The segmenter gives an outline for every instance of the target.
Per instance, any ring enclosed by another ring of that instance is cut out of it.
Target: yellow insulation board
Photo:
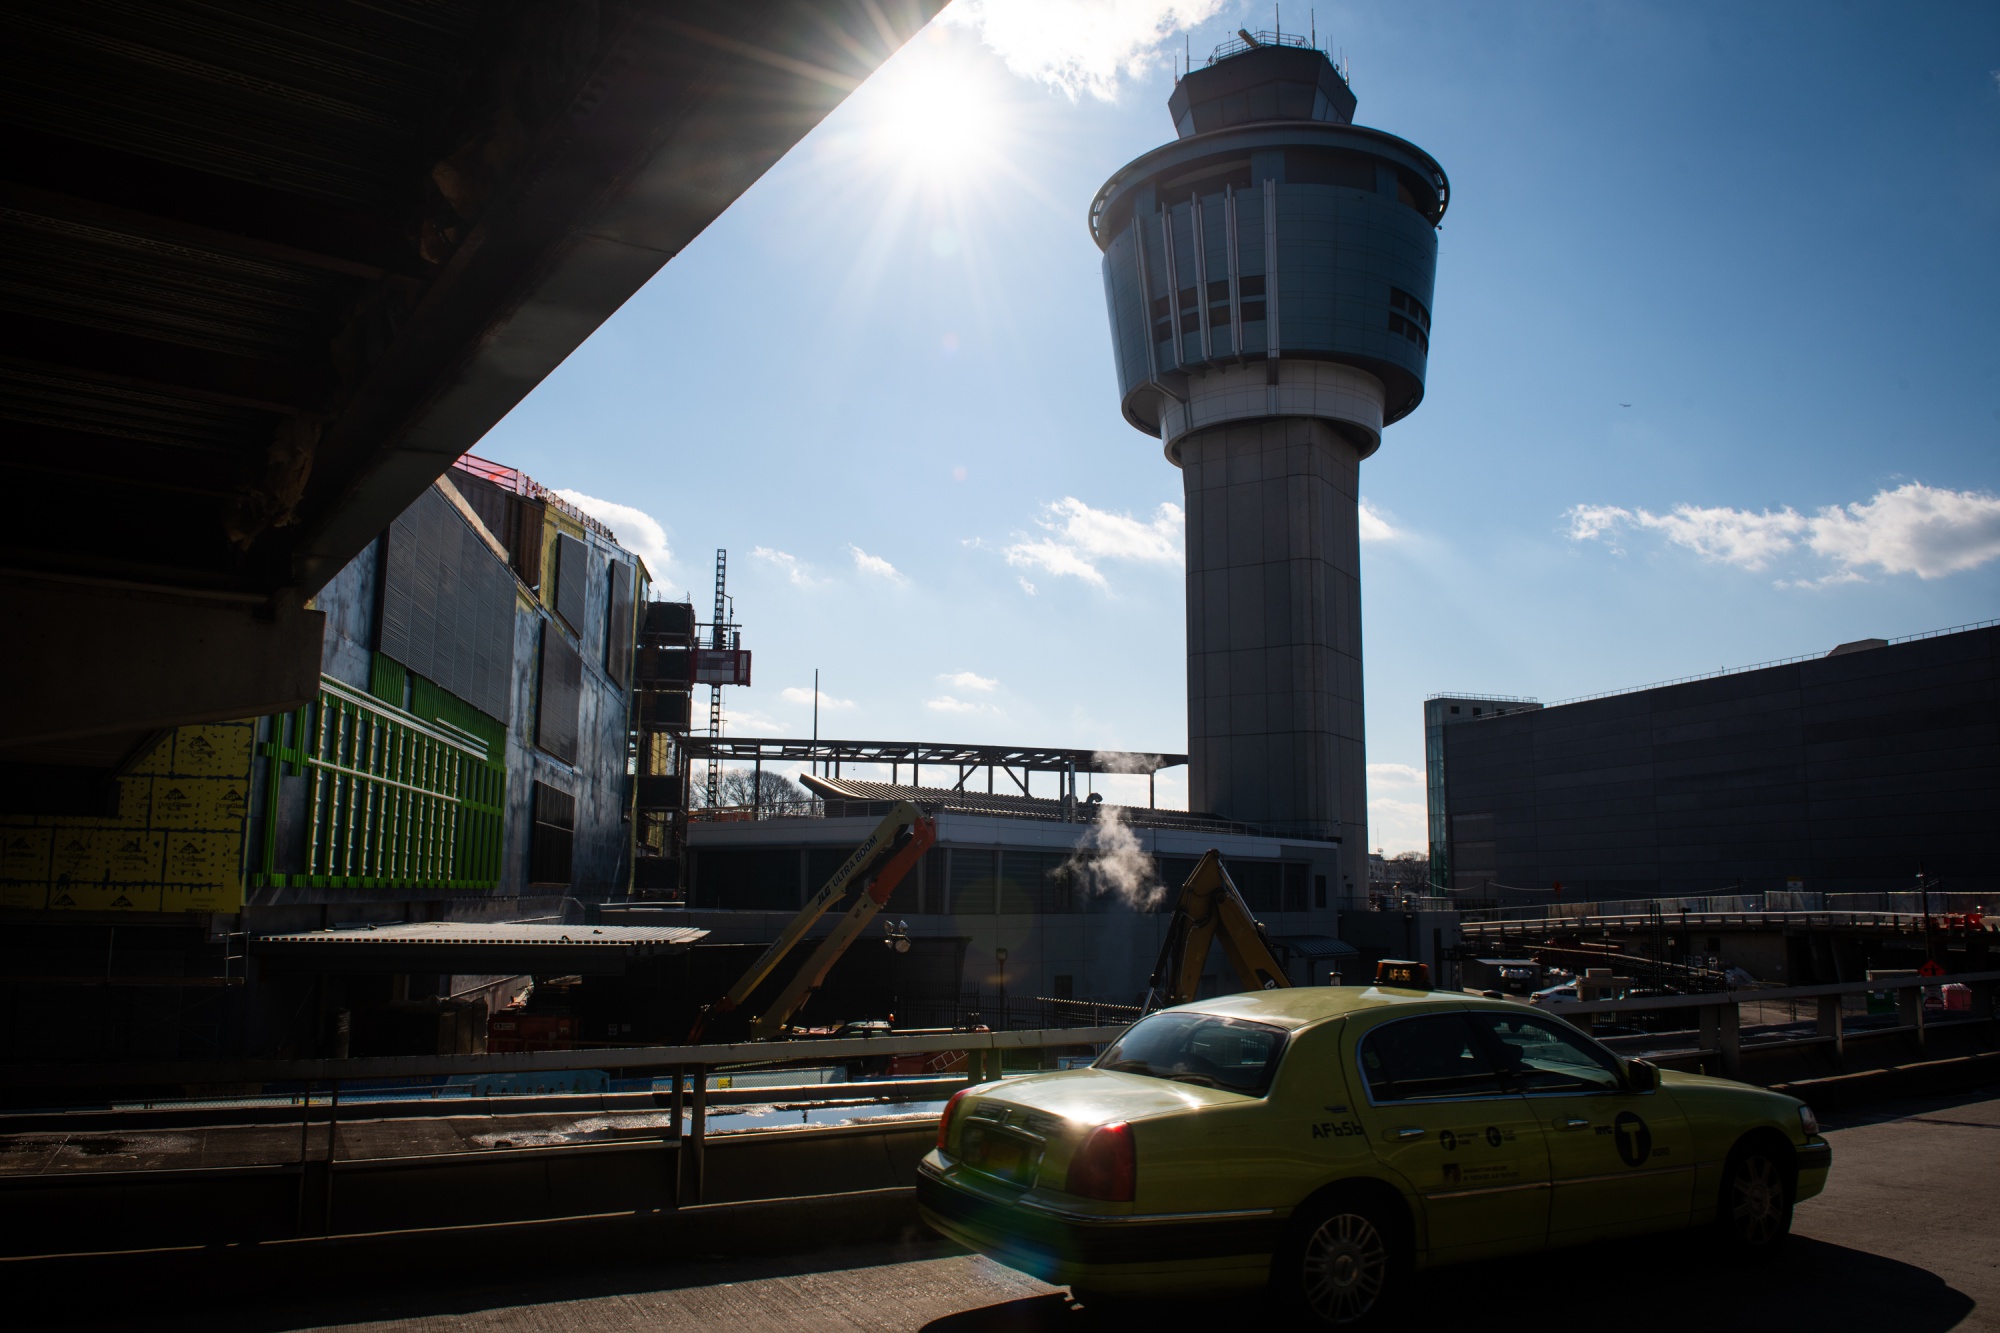
[[[243,901],[243,852],[255,725],[254,721],[181,726],[165,739],[120,782],[119,808],[116,817],[26,816],[0,811],[0,907],[92,911],[238,911]]]

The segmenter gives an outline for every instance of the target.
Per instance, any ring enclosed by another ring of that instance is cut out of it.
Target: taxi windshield
[[[1282,1028],[1231,1018],[1198,1013],[1168,1012],[1145,1017],[1126,1031],[1095,1063],[1096,1068],[1143,1075],[1263,1097],[1267,1093],[1285,1046],[1286,1032]]]

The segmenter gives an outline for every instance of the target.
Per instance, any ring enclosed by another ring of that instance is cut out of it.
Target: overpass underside
[[[100,813],[117,775],[172,726],[273,714],[305,705],[318,689],[322,620],[308,598],[939,8],[938,0],[608,0],[600,4],[332,0],[320,5],[23,0],[0,17],[0,380],[0,484],[16,499],[0,539],[0,803],[32,812]]]

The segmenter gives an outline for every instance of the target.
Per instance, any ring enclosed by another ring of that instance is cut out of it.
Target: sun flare
[[[913,58],[899,68],[887,69],[867,109],[865,134],[868,154],[884,169],[910,173],[938,184],[956,184],[993,158],[1006,131],[1003,101],[992,72],[948,47],[911,52]]]

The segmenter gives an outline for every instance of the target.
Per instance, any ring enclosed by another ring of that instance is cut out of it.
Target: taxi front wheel
[[[1373,1199],[1337,1194],[1308,1206],[1295,1216],[1284,1249],[1278,1254],[1273,1276],[1277,1296],[1311,1324],[1327,1328],[1362,1329],[1378,1325],[1403,1266],[1397,1231]]]
[[[1792,1220],[1793,1194],[1790,1177],[1774,1146],[1754,1140],[1739,1145],[1731,1154],[1725,1167],[1716,1221],[1718,1237],[1727,1251],[1745,1258],[1761,1258],[1777,1253],[1788,1235]]]

